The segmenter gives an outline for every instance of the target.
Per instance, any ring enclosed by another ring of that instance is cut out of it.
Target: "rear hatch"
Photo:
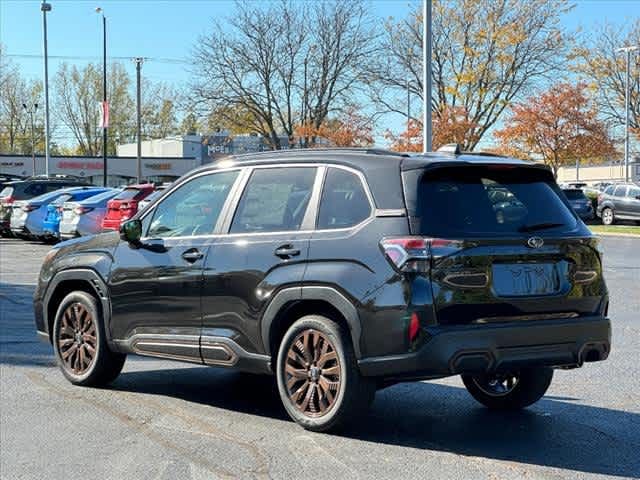
[[[578,189],[565,189],[563,191],[573,209],[577,211],[581,211],[586,210],[591,206],[591,202],[586,196],[582,190]]]
[[[4,223],[9,221],[12,210],[12,205],[15,200],[13,196],[14,191],[14,187],[10,186],[5,186],[0,192],[0,222]]]
[[[129,218],[130,218],[136,214],[138,209],[138,202],[147,196],[153,190],[150,188],[146,188],[142,189],[133,187],[125,188],[125,189],[111,200],[107,203],[107,212],[105,218],[105,222],[120,222]]]
[[[62,216],[63,208],[63,204],[68,200],[72,198],[72,194],[64,194],[59,197],[53,202],[47,205],[47,211],[46,216],[44,220],[44,227],[46,231],[50,231],[57,232],[60,220]]]
[[[68,202],[63,202],[62,209],[62,216],[61,221],[65,222],[72,222],[77,215],[75,211],[79,206],[79,202]]]
[[[437,319],[440,324],[484,323],[568,318],[598,314],[606,308],[606,288],[603,280],[597,241],[572,211],[549,172],[540,168],[506,165],[465,165],[432,169],[419,176],[413,175],[418,180],[409,210],[412,234],[428,239],[433,295]]]

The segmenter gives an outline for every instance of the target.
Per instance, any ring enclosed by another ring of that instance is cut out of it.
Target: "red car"
[[[107,212],[103,220],[102,225],[103,230],[119,230],[120,223],[134,216],[138,210],[138,203],[154,191],[154,184],[140,184],[127,186],[123,191],[107,203]]]

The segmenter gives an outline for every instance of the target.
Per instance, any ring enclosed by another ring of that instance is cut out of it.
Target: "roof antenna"
[[[449,143],[451,144],[447,144],[443,145],[437,149],[437,152],[448,153],[456,155],[460,155],[461,151],[459,144],[455,143]]]

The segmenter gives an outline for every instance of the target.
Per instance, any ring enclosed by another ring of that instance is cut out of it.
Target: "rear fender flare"
[[[261,321],[261,334],[264,349],[267,355],[271,355],[271,351],[269,339],[272,324],[277,315],[284,306],[291,301],[302,300],[311,300],[324,301],[330,304],[340,312],[348,324],[354,350],[357,358],[361,358],[360,340],[361,338],[361,324],[357,310],[353,303],[335,288],[326,286],[304,286],[300,287],[292,287],[281,290],[276,294],[267,307]]]

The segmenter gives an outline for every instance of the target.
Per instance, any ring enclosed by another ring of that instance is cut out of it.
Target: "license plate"
[[[504,297],[533,296],[540,296],[556,294],[561,290],[561,279],[556,264],[532,263],[519,263],[517,264],[497,264],[493,265],[493,287],[496,295]]]

